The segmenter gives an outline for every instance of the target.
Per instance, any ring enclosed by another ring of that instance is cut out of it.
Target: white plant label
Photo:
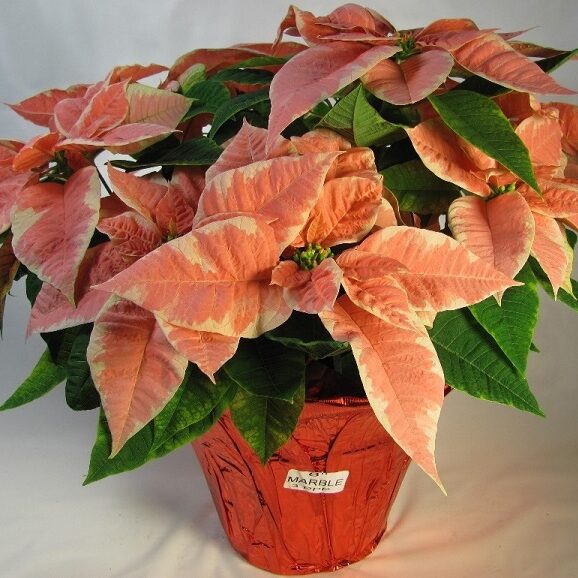
[[[326,494],[342,492],[345,487],[347,479],[349,475],[349,471],[328,472],[309,472],[290,469],[288,473],[283,487],[288,489],[305,491],[311,493]]]

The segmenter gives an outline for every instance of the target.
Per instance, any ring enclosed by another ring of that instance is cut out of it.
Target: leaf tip
[[[108,457],[109,461],[110,460],[116,457],[122,449],[124,445],[126,440],[118,439],[115,440],[113,435],[112,446],[111,451]]]
[[[424,470],[427,474],[435,483],[442,492],[446,498],[448,496],[447,492],[441,479],[438,473],[436,465],[435,466],[435,462],[433,466],[433,471],[424,469]]]
[[[436,482],[436,483],[442,492],[445,497],[448,497],[448,495],[447,491],[444,486],[442,482],[438,479]]]
[[[539,417],[544,418],[544,419],[547,417],[543,410],[540,408],[538,404],[536,404],[536,406],[534,410],[533,409],[533,413]]]
[[[90,471],[86,476],[86,477],[82,484],[83,487],[87,486],[97,481],[97,479],[91,476]]]

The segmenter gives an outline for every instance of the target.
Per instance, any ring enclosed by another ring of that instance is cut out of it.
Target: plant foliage
[[[190,51],[175,62],[157,88],[145,79],[166,69],[159,65],[118,67],[97,83],[45,91],[10,107],[43,131],[28,142],[0,140],[0,323],[11,285],[24,275],[31,310],[28,333],[40,333],[48,346],[32,373],[0,407],[1,411],[30,403],[63,382],[66,401],[73,410],[99,409],[98,427],[86,483],[141,466],[201,437],[226,413],[264,463],[291,437],[307,399],[347,395],[366,395],[381,424],[410,457],[440,486],[433,450],[446,384],[473,396],[543,415],[525,375],[539,312],[538,288],[577,311],[578,284],[571,276],[578,221],[578,106],[559,102],[540,102],[535,94],[569,95],[548,73],[576,57],[576,51],[558,51],[516,41],[464,19],[442,20],[412,31],[399,31],[376,12],[348,3],[323,18],[291,6],[275,43]],[[111,157],[104,175],[96,160],[103,151]],[[284,32],[301,38],[301,43],[283,41]]]

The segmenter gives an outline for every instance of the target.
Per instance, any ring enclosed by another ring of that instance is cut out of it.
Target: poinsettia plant
[[[16,113],[46,130],[30,142],[0,141],[0,313],[13,281],[25,277],[31,311],[28,332],[41,334],[48,347],[32,373],[0,409],[22,406],[65,381],[66,402],[74,410],[102,408],[86,483],[139,466],[203,435],[225,411],[264,463],[290,438],[305,401],[340,396],[366,396],[380,422],[411,458],[441,486],[434,455],[436,429],[446,386],[541,415],[524,375],[539,309],[538,285],[570,307],[578,310],[578,288],[570,276],[578,219],[578,106],[557,102],[540,103],[535,94],[570,95],[548,74],[577,54],[514,40],[517,34],[479,28],[468,19],[440,20],[416,30],[398,30],[375,11],[349,3],[320,18],[291,6],[272,44],[246,44],[223,49],[195,49],[171,66],[119,66],[97,84],[50,90],[11,106]],[[142,81],[157,74],[165,75],[157,88]],[[300,38],[303,42],[284,41],[284,34]]]

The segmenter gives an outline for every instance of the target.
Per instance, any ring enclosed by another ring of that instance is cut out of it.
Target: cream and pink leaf
[[[448,211],[448,223],[454,238],[476,255],[491,264],[500,272],[513,279],[527,261],[534,240],[535,230],[534,220],[529,206],[521,194],[514,191],[496,197],[488,201],[474,196],[462,197],[454,201]]]
[[[12,212],[22,192],[28,184],[33,184],[38,178],[29,173],[17,173],[7,167],[0,167],[0,234],[5,232],[11,227],[12,221]]]
[[[171,186],[178,190],[180,195],[193,210],[196,213],[201,194],[204,189],[206,181],[205,175],[205,171],[202,167],[196,168],[189,167],[183,168],[177,167],[173,172],[170,182]]]
[[[54,155],[54,148],[60,137],[57,133],[53,132],[41,135],[34,138],[18,151],[13,160],[12,166],[15,171],[24,171],[31,170],[46,164],[51,161]]]
[[[89,137],[80,136],[67,138],[61,141],[56,148],[64,150],[68,149],[77,150],[91,150],[99,148],[105,148],[114,153],[125,154],[134,154],[139,152],[175,131],[161,125],[145,123],[132,124],[122,125],[103,133],[99,136]]]
[[[392,272],[391,276],[407,293],[411,307],[417,310],[439,311],[457,309],[480,301],[507,288],[518,284],[475,255],[449,236],[436,232],[409,227],[400,226],[386,228],[372,234],[351,252],[362,251],[395,260],[402,264],[406,269]],[[375,276],[380,277],[377,270]]]
[[[22,142],[13,140],[0,139],[0,168],[11,168],[13,160],[18,151],[21,150],[24,145]]]
[[[488,80],[517,91],[544,94],[559,94],[568,95],[576,93],[561,86],[534,62],[516,51],[503,39],[495,33],[488,33],[464,44],[458,48],[450,51],[457,63],[469,71]]]
[[[352,280],[365,281],[389,275],[395,272],[407,271],[406,267],[396,259],[390,257],[386,257],[376,252],[366,251],[359,247],[342,252],[337,258],[337,262],[342,270],[345,277]]]
[[[578,105],[567,103],[554,102],[549,104],[557,109],[559,116],[559,121],[563,135],[562,140],[562,146],[564,151],[569,155],[578,156]]]
[[[332,257],[324,260],[317,266],[310,270],[301,269],[298,264],[291,260],[281,261],[272,272],[271,283],[282,287],[285,300],[292,309],[306,313],[314,314],[324,310],[330,310],[337,299],[343,275],[341,270]]]
[[[127,267],[128,263],[109,241],[88,249],[80,267],[75,286],[75,305],[71,304],[67,298],[58,290],[48,283],[44,283],[34,302],[31,312],[26,334],[55,331],[66,328],[93,322],[110,297],[109,293],[96,289],[92,287],[108,280]]]
[[[87,85],[76,85],[65,89],[54,89],[42,92],[13,105],[9,105],[11,109],[22,117],[37,125],[46,127],[55,130],[54,115],[54,109],[59,102],[65,99],[74,99],[83,97],[87,89]]]
[[[14,251],[20,261],[40,278],[57,288],[73,303],[74,297],[74,288],[78,269],[87,249],[99,217],[100,191],[100,183],[96,168],[88,167],[77,172],[63,185],[56,183],[42,183],[30,186],[22,190],[13,211],[12,231],[14,236]]]
[[[119,215],[99,220],[97,229],[108,236],[116,250],[124,257],[130,260],[141,257],[149,253],[161,245],[163,241],[162,233],[155,224],[135,211],[127,211]]]
[[[239,343],[239,337],[225,336],[215,333],[192,330],[171,324],[161,318],[157,317],[157,323],[170,343],[179,353],[198,366],[200,370],[215,382],[214,374],[235,354]]]
[[[562,150],[562,131],[557,116],[542,113],[531,115],[520,122],[515,131],[529,151],[531,161],[539,176],[559,176],[560,168],[566,163]]]
[[[407,133],[417,153],[427,168],[440,178],[457,185],[470,192],[483,196],[489,196],[492,192],[483,174],[477,174],[480,168],[470,154],[466,147],[462,146],[464,141],[438,119],[432,119],[419,124],[414,128],[406,128]]]
[[[301,233],[303,240],[309,243],[318,243],[325,247],[331,247],[339,244],[357,242],[370,232],[376,221],[378,213],[383,202],[382,195],[382,184],[381,175],[375,172],[364,177],[352,176],[332,179],[325,184],[321,195],[318,201],[311,211]]]
[[[136,262],[128,269],[99,287],[134,302],[172,324],[190,329],[213,332],[236,337],[255,337],[280,324],[289,317],[290,310],[283,300],[281,287],[270,285],[271,271],[278,261],[278,252],[273,230],[263,220],[245,216],[241,216],[210,223],[162,246]]]
[[[541,196],[532,190],[527,186],[520,187],[521,192],[533,212],[556,218],[568,218],[578,213],[578,180],[570,179],[540,179]]]
[[[171,129],[175,129],[191,105],[192,100],[176,93],[151,87],[136,82],[127,86],[126,93],[128,101],[128,111],[126,119],[126,124],[141,123],[160,125]]]
[[[153,63],[146,65],[135,64],[131,65],[124,65],[116,66],[109,74],[107,79],[110,84],[125,81],[135,82],[137,81],[168,70],[166,66]]]
[[[265,160],[269,158],[266,152],[266,146],[268,131],[265,129],[252,126],[244,118],[242,127],[232,139],[227,144],[223,152],[217,161],[208,168],[206,172],[206,178],[207,182],[219,174],[235,168],[239,168],[255,162]],[[288,142],[282,137],[278,137],[278,145],[284,142]]]
[[[556,295],[560,288],[572,294],[571,276],[573,261],[573,251],[568,243],[563,226],[553,218],[534,212],[533,216],[535,221],[536,233],[531,253],[536,259],[548,277]]]
[[[114,192],[127,206],[133,209],[153,223],[157,205],[166,193],[167,187],[163,184],[154,181],[149,178],[142,177],[116,169],[108,164],[108,175]]]
[[[279,253],[292,242],[303,226],[311,210],[322,192],[325,178],[339,152],[329,153],[310,154],[299,157],[283,157],[257,162],[242,168],[234,169],[218,175],[209,181],[201,197],[195,220],[195,226],[229,213],[244,213],[261,216],[269,222],[274,231]]]
[[[332,42],[331,45],[320,45],[307,49],[287,62],[275,76],[271,84],[270,93],[272,106],[269,124],[268,148],[291,122],[311,109],[314,105],[332,96],[342,88],[359,78],[382,60],[391,56],[400,50],[400,47],[386,45],[369,48],[362,43],[348,42]]]
[[[186,358],[175,351],[166,338],[152,314],[127,301],[112,298],[98,317],[91,335],[87,356],[94,382],[99,393],[112,438],[111,457],[115,456],[129,439],[141,429],[160,412],[172,397],[182,382],[188,362]]]
[[[450,54],[443,50],[432,49],[409,57],[398,63],[392,59],[385,59],[367,72],[360,79],[367,90],[382,100],[397,105],[404,105],[418,102],[436,90],[445,81],[452,69],[454,62]]]
[[[190,184],[184,181],[179,187],[178,180],[178,175],[175,183],[161,179],[155,179],[153,175],[142,177],[120,171],[109,166],[108,173],[114,191],[123,202],[152,223],[156,224],[163,236],[173,237],[183,234],[191,229],[195,212],[186,197],[191,192],[183,188]]]
[[[392,320],[383,320],[358,307],[346,296],[339,298],[333,310],[320,313],[321,320],[334,339],[350,343],[367,397],[379,421],[406,453],[442,488],[434,458],[437,424],[444,396],[445,382],[442,369],[434,348],[420,320],[410,310],[405,292],[400,289],[391,297]]]
[[[125,119],[128,113],[129,105],[126,93],[126,82],[122,82],[102,87],[90,100],[83,109],[80,115],[66,136],[70,138],[89,138],[96,137],[120,125]]]

